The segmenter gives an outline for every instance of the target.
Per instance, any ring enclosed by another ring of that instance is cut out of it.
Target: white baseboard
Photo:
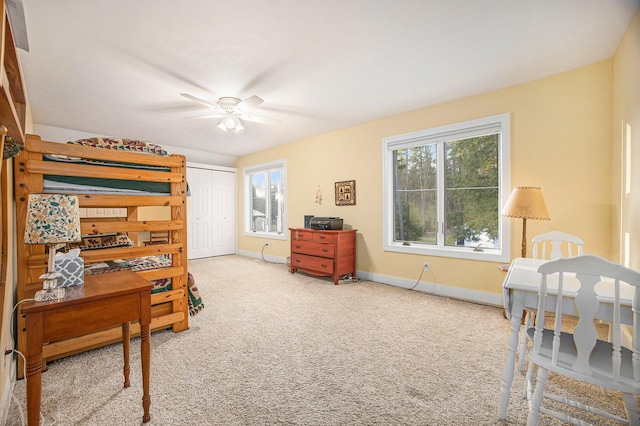
[[[422,281],[413,290],[442,297],[448,297],[483,304],[499,306],[503,305],[502,295],[474,290],[473,290]],[[407,289],[412,288],[415,284],[415,280],[408,279],[360,271],[356,271],[356,276],[361,279],[395,286]],[[262,259],[262,254],[243,250],[238,250],[237,254],[251,258]],[[264,259],[270,262],[279,263],[286,263],[286,258],[264,254]]]
[[[257,259],[265,260],[272,263],[277,263],[286,264],[286,258],[281,257],[267,254],[264,254],[264,259],[261,253],[254,252],[242,250],[238,250],[236,254],[244,256]]]
[[[467,289],[423,281],[419,282],[417,286],[415,280],[414,280],[379,274],[367,273],[368,272],[357,271],[356,273],[358,278],[408,289],[416,286],[413,290],[437,296],[452,298],[477,303],[499,306],[503,305],[502,295],[474,290]]]

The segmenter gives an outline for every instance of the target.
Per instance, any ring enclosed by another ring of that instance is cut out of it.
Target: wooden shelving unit
[[[3,19],[1,32],[2,36],[2,41],[0,53],[1,74],[0,79],[0,124],[5,126],[8,130],[7,135],[20,144],[24,144],[25,136],[26,104],[26,98],[19,60],[18,53],[16,49],[10,21],[5,2],[2,0],[1,5]]]

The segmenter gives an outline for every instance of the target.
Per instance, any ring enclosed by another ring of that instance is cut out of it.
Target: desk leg
[[[25,351],[26,365],[27,416],[29,426],[38,426],[40,422],[41,392],[42,351],[43,327],[43,318],[42,313],[36,313],[25,316],[26,338],[27,342]]]
[[[143,408],[144,412],[143,419],[143,423],[150,422],[150,393],[149,389],[150,379],[150,348],[149,323],[140,325],[141,349],[142,376],[143,386]]]
[[[38,426],[40,422],[41,390],[41,364],[42,360],[40,352],[40,356],[35,356],[27,358],[27,374],[26,378],[27,396],[28,426]]]
[[[504,369],[500,392],[499,411],[499,419],[506,419],[512,383],[514,376],[516,352],[518,348],[519,334],[522,322],[522,317],[524,309],[524,292],[514,292],[511,310],[511,331],[508,343],[508,351],[506,363]]]
[[[130,387],[130,322],[126,322],[122,324],[122,338],[124,361],[124,365],[123,369],[124,377],[124,388]]]

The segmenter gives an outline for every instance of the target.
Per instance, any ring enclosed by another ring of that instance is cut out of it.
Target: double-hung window
[[[508,221],[500,216],[501,207],[509,194],[509,113],[496,116],[390,137],[383,139],[383,244],[385,250],[390,251],[505,262],[509,259]]]
[[[285,176],[286,164],[285,160],[271,162],[252,166],[244,169],[244,230],[247,235],[286,239],[285,202]]]

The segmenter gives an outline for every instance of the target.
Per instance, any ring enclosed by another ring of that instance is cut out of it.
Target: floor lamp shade
[[[79,201],[77,196],[62,194],[29,194],[24,240],[25,244],[45,244],[49,246],[48,271],[39,278],[44,279],[43,290],[38,291],[35,297],[36,301],[56,300],[64,297],[64,288],[57,288],[58,279],[62,276],[55,269],[55,252],[58,244],[63,243],[81,241],[81,229],[80,224]]]
[[[514,188],[507,201],[502,211],[502,215],[506,217],[519,218],[523,218],[522,251],[522,257],[526,257],[526,219],[543,220],[550,220],[546,205],[540,187],[519,186]]]

